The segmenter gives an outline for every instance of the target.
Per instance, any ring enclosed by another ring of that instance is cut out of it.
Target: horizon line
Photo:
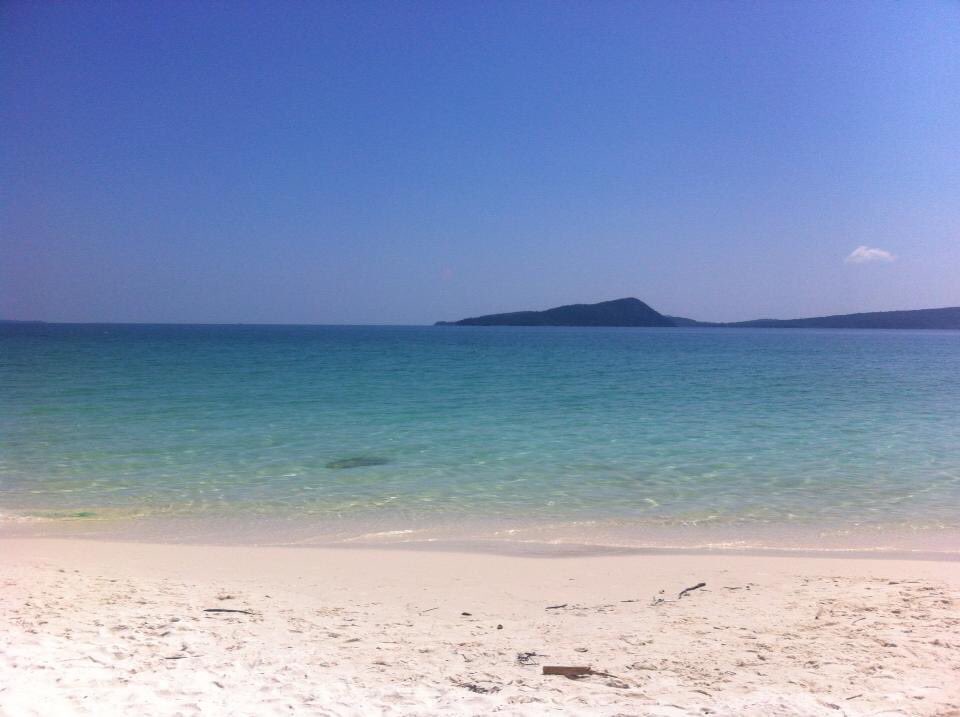
[[[438,322],[424,323],[358,323],[294,322],[278,321],[274,322],[212,321],[70,321],[35,319],[12,319],[0,318],[0,325],[13,324],[73,325],[136,326],[306,326],[329,327],[434,327]],[[960,305],[908,309],[889,309],[870,311],[858,311],[842,314],[825,314],[814,316],[803,316],[786,319],[771,317],[763,317],[730,321],[711,321],[696,319],[671,313],[656,312],[666,317],[696,321],[703,324],[724,325],[755,321],[787,321],[873,314],[919,311],[931,311],[949,309],[960,309]],[[711,326],[677,326],[656,328],[714,328]],[[614,299],[593,303],[605,303]]]

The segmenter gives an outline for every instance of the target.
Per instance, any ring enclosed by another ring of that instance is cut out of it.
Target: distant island
[[[448,325],[467,326],[567,326],[644,327],[672,327],[676,325],[671,319],[659,313],[637,298],[624,298],[593,304],[575,304],[557,307],[543,311],[523,311],[468,318],[453,322],[436,322],[438,326]]]
[[[851,329],[923,329],[960,330],[960,307],[861,313],[794,319],[761,319],[727,323],[703,322],[692,319],[661,314],[637,298],[624,298],[592,304],[573,304],[540,311],[524,311],[487,315],[450,322],[438,321],[436,326],[570,326],[621,327],[696,327],[719,328],[828,328]]]

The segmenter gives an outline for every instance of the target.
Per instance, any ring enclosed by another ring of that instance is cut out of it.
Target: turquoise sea
[[[390,542],[503,546],[727,547],[960,551],[960,332],[721,329],[84,325],[0,325],[0,532],[17,535],[79,535],[174,541],[306,544]]]

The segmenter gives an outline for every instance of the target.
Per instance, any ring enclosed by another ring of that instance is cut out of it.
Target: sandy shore
[[[558,558],[379,550],[167,546],[84,541],[0,539],[0,715],[356,715],[511,714],[688,715],[960,715],[960,562],[725,555],[646,555]],[[543,665],[587,665],[602,673],[575,680],[541,674]],[[702,581],[707,584],[678,600],[679,591]]]

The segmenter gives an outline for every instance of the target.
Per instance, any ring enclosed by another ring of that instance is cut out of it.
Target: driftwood
[[[559,609],[565,608],[569,605],[565,603],[563,604],[556,605],[550,606],[548,606],[544,609],[548,610]]]
[[[542,671],[542,675],[558,675],[567,677],[569,679],[577,679],[588,676],[597,676],[614,678],[615,676],[609,673],[600,671],[593,670],[591,666],[543,666]]]
[[[542,675],[561,675],[573,679],[589,675],[593,672],[591,666],[543,666],[542,671]]]
[[[681,591],[678,596],[678,600],[682,598],[687,594],[698,589],[706,587],[706,582],[701,582],[696,584]]]
[[[239,613],[251,615],[255,614],[252,610],[240,609],[214,608],[208,608],[203,610],[204,612],[211,613]]]

